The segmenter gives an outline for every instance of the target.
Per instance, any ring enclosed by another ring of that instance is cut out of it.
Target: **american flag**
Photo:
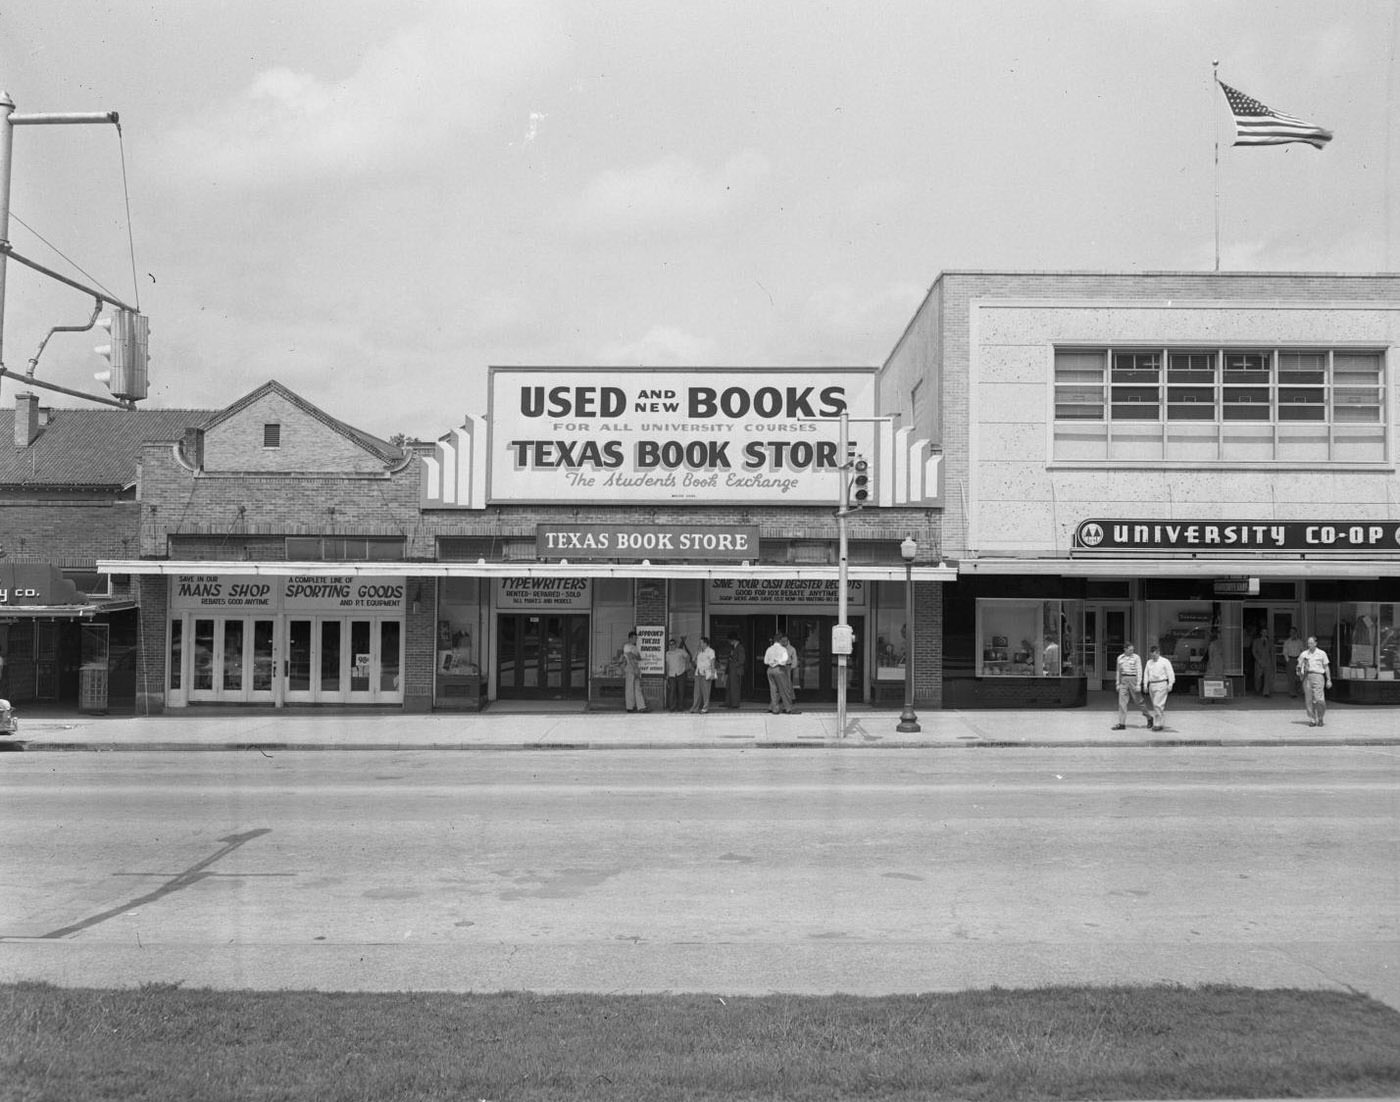
[[[1333,137],[1332,132],[1292,116],[1275,111],[1259,101],[1220,81],[1220,86],[1224,93],[1234,117],[1236,128],[1235,146],[1268,145],[1304,142],[1321,150]]]

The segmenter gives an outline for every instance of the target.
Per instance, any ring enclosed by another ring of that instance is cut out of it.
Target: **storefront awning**
[[[96,602],[81,604],[0,606],[0,622],[24,619],[90,619],[98,615],[137,607],[133,601],[116,601],[112,602]]]
[[[734,579],[755,577],[818,580],[840,580],[837,565],[763,564],[758,565],[703,563],[679,564],[571,562],[276,562],[160,560],[98,560],[96,570],[105,574],[286,576],[335,574],[348,577],[393,575],[411,577],[545,577],[655,579]],[[905,581],[907,569],[904,565],[861,565],[848,566],[847,579],[863,581]],[[915,581],[953,582],[958,576],[958,567],[944,564],[917,564],[912,571]]]
[[[1266,559],[1254,557],[1171,557],[1053,558],[991,557],[962,559],[957,566],[961,575],[1040,575],[1095,578],[1114,577],[1186,578],[1247,576],[1266,578],[1371,578],[1400,575],[1400,559],[1348,559],[1324,555],[1299,555],[1288,558]]]

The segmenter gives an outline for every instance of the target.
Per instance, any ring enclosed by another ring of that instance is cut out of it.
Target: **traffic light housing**
[[[118,308],[110,317],[101,319],[97,324],[110,333],[111,343],[94,349],[108,361],[109,369],[95,374],[96,379],[103,382],[115,397],[129,401],[144,399],[148,392],[148,318],[136,311]]]
[[[859,507],[866,504],[870,499],[872,487],[869,462],[864,455],[857,454],[852,460],[851,467],[850,500],[853,506]]]

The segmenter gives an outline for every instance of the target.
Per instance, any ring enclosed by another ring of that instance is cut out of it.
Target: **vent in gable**
[[[264,423],[264,437],[263,444],[264,448],[280,448],[281,427],[280,423]]]

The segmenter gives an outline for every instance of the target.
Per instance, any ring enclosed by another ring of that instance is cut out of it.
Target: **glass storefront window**
[[[1328,609],[1326,619],[1335,622],[1335,642],[1330,646],[1319,633],[1318,644],[1330,656],[1334,677],[1356,680],[1395,680],[1400,664],[1400,627],[1397,623],[1397,605],[1392,603],[1371,603],[1359,602],[1337,605],[1334,614]],[[1319,607],[1319,624],[1323,623],[1323,609]]]
[[[979,599],[977,603],[977,676],[1079,677],[1084,675],[1081,660],[1084,648],[1078,645],[1083,636],[1083,601],[1008,599]]]
[[[905,616],[905,582],[882,582],[877,585],[877,610],[875,618],[875,680],[903,681],[905,674],[907,643]]]
[[[619,678],[623,675],[621,653],[628,632],[635,629],[633,582],[629,579],[596,579],[594,587],[594,603],[591,627],[592,672],[594,676]]]
[[[702,599],[705,583],[700,580],[671,580],[669,585],[667,637],[677,639],[693,658],[699,647],[699,639],[703,632]]]
[[[1141,650],[1145,653],[1153,644],[1158,645],[1178,676],[1243,676],[1244,670],[1243,605],[1238,602],[1185,601],[1147,601],[1145,632]]]
[[[436,655],[436,671],[439,676],[480,676],[485,614],[482,580],[473,578],[446,578],[442,580],[438,605]],[[398,648],[395,640],[393,673],[397,674]]]

